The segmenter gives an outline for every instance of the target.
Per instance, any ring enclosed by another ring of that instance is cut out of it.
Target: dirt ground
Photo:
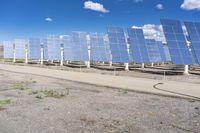
[[[3,71],[0,71],[0,133],[145,133],[143,132],[151,133],[189,133],[187,132],[196,133],[200,133],[200,101],[184,99],[173,98],[147,94],[137,93],[123,89],[108,88],[69,81],[45,77],[32,75],[15,73]]]

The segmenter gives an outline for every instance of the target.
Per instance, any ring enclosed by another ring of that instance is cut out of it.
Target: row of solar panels
[[[126,40],[125,34],[122,28],[116,27],[111,27],[107,28],[107,37],[97,33],[92,33],[88,35],[84,32],[74,32],[69,36],[63,36],[61,39],[60,36],[49,36],[45,39],[42,40],[38,39],[31,39],[27,42],[23,40],[14,40],[14,48],[13,47],[13,42],[4,42],[4,58],[13,58],[13,49],[15,50],[15,54],[16,58],[25,58],[25,49],[27,46],[30,59],[40,59],[41,55],[40,54],[42,46],[44,53],[44,59],[51,60],[60,60],[61,56],[60,52],[62,47],[64,50],[64,59],[72,61],[101,61],[110,62],[108,61],[126,63],[130,62],[141,63],[145,63],[164,62],[171,61],[175,64],[200,64],[200,23],[196,22],[186,22],[184,23],[186,27],[188,34],[187,38],[184,34],[180,21],[175,20],[161,19],[161,22],[167,44],[167,46],[162,44],[162,42],[157,41],[153,39],[145,39],[145,37],[142,29],[136,28],[128,28],[127,31],[128,37]],[[191,43],[188,46],[188,40]],[[89,47],[90,53],[88,50]]]
[[[92,61],[117,62],[126,63],[130,62],[141,63],[164,62],[170,60],[167,47],[162,44],[162,42],[158,42],[152,39],[145,40],[144,35],[142,29],[135,29],[129,28],[128,31],[129,38],[127,42],[124,32],[122,28],[116,27],[109,27],[107,30],[107,37],[101,34],[96,33],[92,33],[88,35],[84,32],[74,32],[69,36],[62,36],[62,38],[59,36],[49,36],[45,39],[39,39],[33,38],[26,42],[25,40],[14,40],[14,42],[4,42],[4,58],[13,58],[13,49],[15,49],[15,57],[22,60],[25,56],[25,48],[27,47],[28,51],[28,55],[29,59],[41,59],[41,47],[44,51],[44,59],[49,60],[61,60],[61,56],[60,52],[62,47],[64,50],[64,59],[72,61],[87,61],[91,60]],[[131,45],[129,50],[127,46],[128,42]],[[88,53],[88,47],[91,50]]]
[[[164,33],[169,49],[172,60],[173,63],[176,64],[191,65],[189,64],[200,64],[200,23],[198,22],[184,22],[187,32],[188,35],[185,35],[183,31],[183,26],[180,21],[176,20],[161,19],[161,23],[163,28]]]

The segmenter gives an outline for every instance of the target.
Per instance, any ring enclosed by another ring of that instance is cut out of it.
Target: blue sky
[[[105,33],[107,26],[120,26],[125,28],[133,26],[143,26],[151,24],[149,28],[159,28],[153,25],[160,25],[160,18],[178,19],[182,21],[200,21],[200,0],[90,0],[92,1],[84,0],[0,0],[0,40],[7,40],[17,38],[44,37],[48,34],[68,34],[72,31],[100,32]]]

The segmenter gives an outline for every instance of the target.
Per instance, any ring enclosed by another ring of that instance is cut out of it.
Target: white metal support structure
[[[88,52],[89,60],[85,62],[85,63],[88,69],[89,67],[90,69],[90,60],[91,50],[89,44],[88,47]]]
[[[40,59],[41,57],[40,64],[43,65],[44,59],[44,48],[42,46],[40,50],[41,54],[41,55]]]
[[[63,66],[64,56],[64,49],[65,48],[61,47],[61,57],[60,66]]]
[[[13,61],[15,64],[16,60],[16,53],[15,44],[13,44]]]
[[[112,61],[110,61],[109,64],[110,68],[112,65]]]
[[[28,45],[26,45],[25,48],[25,63],[28,64]]]
[[[154,63],[152,61],[151,66],[152,67],[154,67]]]
[[[125,71],[129,71],[129,63],[125,63]]]
[[[185,65],[184,68],[184,74],[189,75],[189,65]]]
[[[142,67],[140,68],[145,68],[145,64],[143,63],[142,62]]]

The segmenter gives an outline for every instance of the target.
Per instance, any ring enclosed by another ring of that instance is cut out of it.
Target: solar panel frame
[[[112,62],[127,63],[129,63],[130,62],[128,54],[127,45],[125,35],[123,29],[119,27],[108,27],[107,30],[108,37],[109,43],[111,54],[111,58]]]
[[[183,32],[182,26],[180,22],[180,21],[177,20],[161,19],[161,22],[164,33],[167,43],[168,44],[170,53],[172,60],[173,63],[179,65],[188,65],[193,64],[191,55],[190,54],[189,49],[187,45],[185,36]]]
[[[13,56],[13,47],[14,49],[13,42],[11,41],[5,41],[3,42],[4,52],[4,58],[8,58],[9,59],[13,58],[14,54]]]
[[[70,36],[66,36],[63,38],[64,50],[64,60],[71,61],[75,60],[74,59],[74,54],[75,54],[73,50],[73,48],[72,37]]]
[[[60,54],[61,50],[61,43],[60,36],[51,35],[47,37],[47,43],[48,57],[49,60],[60,60],[61,58]]]
[[[87,37],[87,33],[83,32],[72,32],[72,48],[73,54],[72,61],[89,61],[88,45]]]
[[[91,61],[98,61],[107,62],[111,61],[110,57],[110,53],[108,44],[105,42],[104,37],[102,34],[96,33],[91,33],[89,34],[90,40],[90,49],[91,53],[90,58]]]
[[[161,54],[158,44],[159,43],[155,41],[157,40],[151,39],[145,39],[147,50],[150,62],[153,63],[163,62],[162,57],[161,59]]]
[[[189,37],[190,40],[189,40],[192,44],[191,49],[193,53],[191,54],[193,54],[194,62],[200,64],[200,22],[184,22],[184,24],[187,30]]]
[[[29,59],[38,60],[41,58],[41,42],[39,38],[30,38],[29,41],[29,48],[28,46],[29,51],[28,49],[29,54],[28,55]]]
[[[162,62],[167,62],[167,60],[164,50],[164,46],[162,42],[163,41],[155,41],[157,42],[160,53],[161,58]]]
[[[150,63],[149,57],[146,44],[143,31],[142,29],[134,28],[128,28],[127,30],[129,38],[130,44],[130,51],[132,58],[135,63]]]
[[[26,53],[26,51],[25,51],[28,44],[26,40],[20,39],[15,39],[14,41],[15,55],[16,59],[25,59]]]
[[[166,59],[167,63],[168,61],[171,62],[171,56],[169,51],[169,47],[167,45],[163,45],[164,52]]]

